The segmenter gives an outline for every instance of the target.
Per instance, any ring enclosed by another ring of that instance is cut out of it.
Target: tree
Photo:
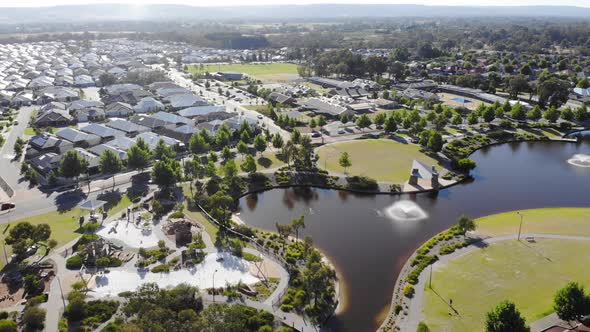
[[[100,82],[103,87],[115,84],[117,81],[117,79],[113,74],[106,72],[102,74],[99,77]]]
[[[470,173],[468,172],[476,167],[476,162],[471,159],[467,158],[462,158],[457,161],[457,169],[463,172]]]
[[[229,147],[228,146],[224,146],[222,150],[221,155],[224,161],[226,162],[231,159],[232,159],[233,155]]]
[[[559,78],[552,77],[540,83],[537,88],[538,100],[539,105],[543,108],[547,105],[554,106],[557,108],[559,107],[567,101],[569,97],[570,84],[566,81],[558,79]]]
[[[344,168],[345,174],[348,167],[352,166],[351,160],[350,160],[348,152],[343,152],[340,157],[339,160],[339,162],[340,166]]]
[[[157,161],[154,165],[152,171],[152,178],[154,182],[160,187],[166,188],[171,186],[180,180],[181,174],[181,168],[179,163],[177,160],[165,157],[163,159]]]
[[[84,158],[80,156],[76,150],[69,150],[62,159],[60,163],[59,171],[61,175],[67,178],[77,178],[82,174],[87,172],[88,162]]]
[[[283,251],[284,249],[284,248],[286,240],[291,233],[292,229],[291,225],[285,225],[277,223],[275,223],[276,228],[279,235],[282,240],[283,246]]]
[[[431,150],[435,152],[437,152],[441,151],[443,146],[443,142],[442,135],[437,131],[432,131],[428,140],[427,147]]]
[[[171,159],[176,157],[176,152],[169,146],[165,143],[163,139],[160,139],[152,152],[152,155],[153,159],[157,160],[161,160],[165,158]]]
[[[291,134],[291,140],[293,143],[294,144],[299,144],[301,141],[301,133],[298,129],[294,128]]]
[[[530,89],[529,82],[528,84],[528,79],[523,75],[513,75],[508,81],[508,90],[511,99],[518,99],[518,95],[523,92],[528,92]]]
[[[468,114],[467,119],[469,125],[473,125],[477,124],[479,120],[477,114],[475,112],[471,112],[473,113]]]
[[[0,332],[16,332],[18,331],[18,327],[16,322],[12,320],[6,319],[1,319],[0,322]]]
[[[144,143],[143,139],[139,138],[136,144],[131,147],[127,153],[127,164],[129,168],[134,169],[139,169],[142,173],[144,169],[148,167],[150,160],[150,155],[149,148],[141,143],[142,142]]]
[[[25,310],[23,316],[22,321],[25,326],[27,330],[31,331],[42,330],[44,326],[45,322],[46,310],[35,306],[28,306]]]
[[[363,114],[357,119],[356,124],[362,130],[364,130],[364,128],[368,128],[371,124],[372,122],[370,118],[369,118],[367,114]]]
[[[569,282],[567,285],[557,291],[554,297],[554,309],[560,319],[567,321],[578,321],[584,316],[590,313],[590,297],[586,294],[583,286],[576,282]]]
[[[284,141],[280,133],[276,133],[273,137],[272,140],[272,144],[275,149],[281,149],[283,146],[284,145]]]
[[[303,215],[298,218],[296,218],[292,219],[291,224],[291,228],[295,231],[297,240],[298,238],[298,233],[300,228],[305,228],[305,219]]]
[[[239,141],[237,145],[237,151],[242,155],[242,159],[248,153],[249,149],[247,145],[247,144],[242,141]]]
[[[309,122],[309,126],[311,130],[312,128],[312,130],[316,128],[317,126],[315,119],[312,118]]]
[[[464,235],[469,231],[473,231],[475,230],[477,226],[473,219],[470,218],[464,215],[463,215],[458,219],[457,224],[458,228],[460,229],[463,235]]]
[[[231,178],[237,175],[237,167],[234,160],[228,160],[225,164],[223,169],[225,176]]]
[[[485,325],[486,332],[529,332],[530,328],[526,324],[525,320],[521,315],[514,303],[508,301],[504,301],[499,304],[491,311],[487,313]]]
[[[27,250],[31,245],[48,240],[51,235],[51,230],[48,224],[40,224],[35,226],[28,222],[21,222],[11,228],[8,235],[5,240],[5,243],[12,246],[13,252],[19,257],[25,254]]]
[[[254,140],[254,146],[257,151],[262,155],[262,151],[263,152],[266,150],[267,146],[267,142],[265,138],[260,134],[256,136]]]
[[[210,146],[200,133],[194,133],[191,137],[188,143],[189,145],[190,152],[196,155],[205,153],[209,150]]]
[[[524,120],[526,116],[526,113],[524,109],[520,103],[517,103],[513,105],[510,112],[510,117],[516,120]]]
[[[561,111],[560,117],[564,120],[568,121],[572,121],[574,118],[574,114],[571,108],[569,107],[567,107]]]
[[[542,113],[540,107],[537,105],[535,105],[526,115],[528,119],[533,121],[537,121],[542,118]]]
[[[378,127],[382,127],[384,124],[386,120],[387,116],[385,113],[380,113],[376,115],[374,119],[375,123]]]
[[[256,172],[257,171],[257,167],[256,162],[253,156],[251,155],[247,155],[246,158],[245,162],[241,165],[241,168],[246,172],[250,174],[252,174]]]
[[[488,123],[493,121],[496,115],[495,114],[494,109],[490,107],[486,107],[483,111],[482,113],[482,117],[484,121]]]
[[[556,122],[557,121],[559,117],[559,113],[554,106],[551,106],[544,112],[543,117],[548,121],[552,123]]]
[[[113,182],[113,190],[115,186],[115,174],[121,171],[122,167],[122,163],[121,160],[117,154],[110,150],[106,150],[100,155],[99,167],[102,173],[106,175],[107,174],[112,174]]]

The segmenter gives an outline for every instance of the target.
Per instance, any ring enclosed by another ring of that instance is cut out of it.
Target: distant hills
[[[151,5],[137,6],[125,4],[94,4],[90,5],[76,5],[45,7],[0,8],[0,23],[6,24],[23,23],[58,23],[92,21],[107,21],[111,20],[124,21],[134,20],[141,21],[191,20],[248,19],[288,19],[299,18],[304,19],[323,18],[396,17],[478,17],[503,16],[514,17],[518,16],[535,17],[567,17],[590,18],[590,8],[567,6],[484,6],[480,7],[458,6],[389,5],[365,4],[354,5],[346,4],[281,5],[262,6],[204,7],[181,5]]]

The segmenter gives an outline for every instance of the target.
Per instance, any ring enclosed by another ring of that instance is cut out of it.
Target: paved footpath
[[[418,326],[419,322],[424,320],[423,306],[424,294],[424,290],[428,282],[429,272],[431,267],[428,267],[420,274],[419,281],[414,287],[415,293],[413,297],[409,302],[407,312],[407,316],[401,315],[396,324],[400,331],[416,331]],[[463,255],[476,250],[480,250],[484,246],[503,241],[509,240],[513,240],[517,238],[517,234],[487,238],[472,244],[464,248],[458,250],[448,255],[443,255],[439,256],[439,260],[432,265],[432,269],[436,270],[452,260]],[[520,238],[524,239],[528,237],[551,239],[573,240],[582,241],[590,241],[590,236],[573,236],[553,234],[544,234],[528,233],[526,234],[521,234]]]

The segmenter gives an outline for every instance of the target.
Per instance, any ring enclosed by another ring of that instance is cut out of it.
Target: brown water
[[[279,189],[245,197],[241,201],[241,218],[248,224],[273,231],[275,222],[286,223],[298,216],[305,215],[306,228],[302,232],[312,237],[316,245],[331,258],[336,265],[345,285],[346,308],[329,322],[330,331],[374,332],[384,317],[379,317],[390,305],[392,290],[399,271],[410,254],[426,240],[453,224],[460,215],[465,214],[474,218],[505,211],[554,206],[590,206],[590,168],[581,168],[568,164],[567,160],[575,154],[590,154],[590,143],[529,142],[501,145],[483,149],[472,155],[478,166],[473,172],[474,181],[440,191],[438,195],[424,194],[395,196],[381,195],[356,195],[340,191],[316,189]],[[384,216],[383,210],[398,200],[413,200],[430,215],[426,220],[412,222],[394,221]]]

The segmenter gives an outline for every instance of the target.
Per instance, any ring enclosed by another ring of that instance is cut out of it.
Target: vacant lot
[[[343,173],[344,169],[339,164],[340,155],[344,152],[348,152],[352,165],[347,171],[351,175],[362,175],[367,176],[379,181],[398,183],[402,183],[408,180],[410,174],[412,161],[416,159],[423,162],[428,165],[438,165],[437,161],[421,152],[418,146],[409,144],[405,144],[390,140],[374,139],[367,140],[358,140],[332,144],[321,147],[318,151],[319,159],[318,166],[334,172]]]
[[[590,277],[581,266],[587,266],[590,262],[590,241],[582,241],[562,239],[538,239],[534,242],[510,240],[495,243],[480,250],[472,251],[453,260],[434,270],[432,280],[433,290],[425,287],[424,307],[425,321],[432,331],[482,331],[486,313],[498,303],[506,299],[514,301],[529,323],[543,317],[552,312],[552,302],[555,291],[570,281],[574,280],[590,287]],[[569,235],[590,236],[590,208],[545,208],[520,211],[523,216],[522,232]],[[478,227],[477,232],[487,236],[499,236],[517,233],[521,217],[514,211],[484,217],[477,220]],[[458,315],[451,310],[447,304],[451,299]]]
[[[233,71],[243,73],[265,82],[285,82],[294,80],[300,77],[297,72],[297,65],[289,63],[271,63],[267,64],[224,64],[216,65],[218,64],[204,65],[204,72]],[[199,73],[199,65],[193,65],[188,68],[191,73]]]

